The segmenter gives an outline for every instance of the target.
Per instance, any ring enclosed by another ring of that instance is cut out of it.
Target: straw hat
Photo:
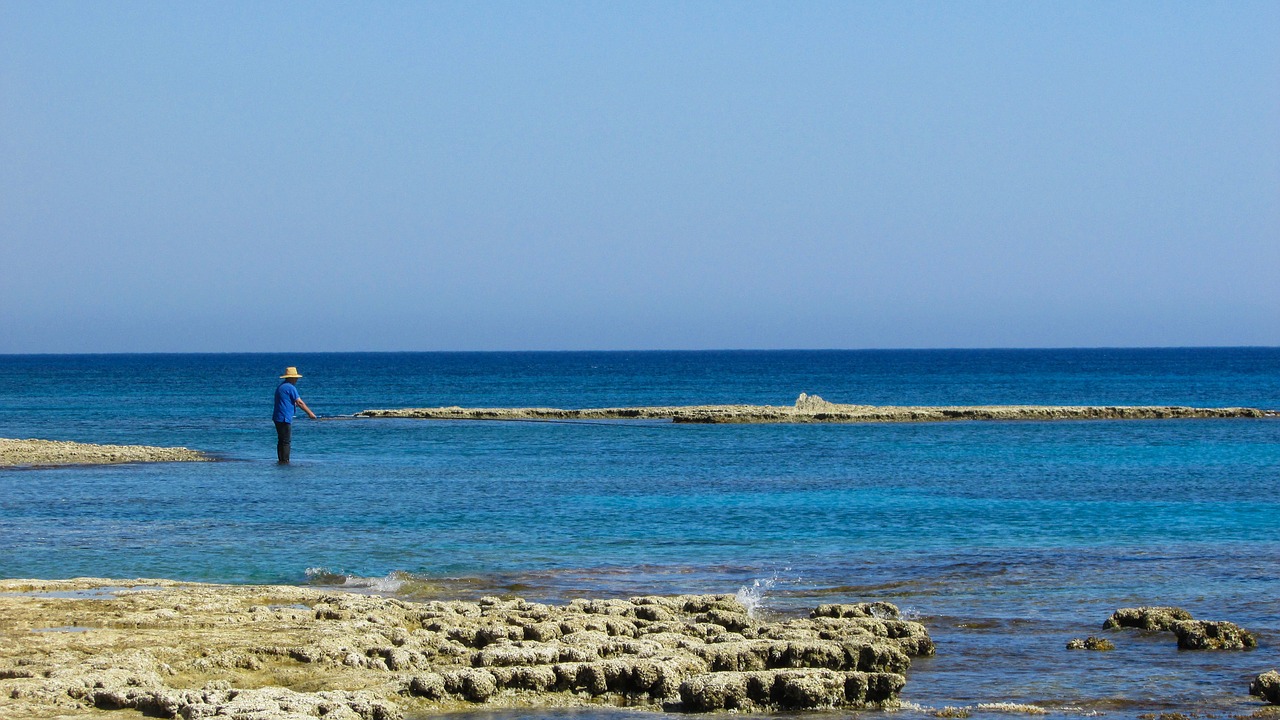
[[[286,379],[301,378],[302,376],[297,371],[296,367],[291,366],[286,369],[286,373],[280,376],[281,379]]]

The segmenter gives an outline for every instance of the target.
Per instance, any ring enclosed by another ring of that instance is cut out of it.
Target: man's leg
[[[277,448],[278,464],[288,464],[290,461],[291,439],[291,424],[283,422],[275,422],[278,438]]]

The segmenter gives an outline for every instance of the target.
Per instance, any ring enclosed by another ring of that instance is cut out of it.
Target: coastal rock
[[[768,709],[854,708],[877,707],[895,698],[905,684],[904,676],[891,673],[840,672],[808,669],[718,673],[702,675],[686,680],[680,687],[681,708],[691,712],[707,712],[719,710],[758,711]]]
[[[96,708],[108,710],[133,709],[151,716],[204,720],[214,718],[252,718],[256,720],[300,720],[318,717],[354,720],[402,720],[403,715],[395,706],[368,693],[334,692],[299,693],[283,688],[268,688],[244,690],[175,691],[160,687],[101,687],[78,695]]]
[[[817,395],[809,395],[803,392],[799,394],[794,406],[795,410],[802,412],[820,412],[838,409],[838,406],[825,400]]]
[[[1209,621],[1183,620],[1173,624],[1172,630],[1177,637],[1179,649],[1192,650],[1239,650],[1256,647],[1257,643],[1255,636],[1251,633],[1230,622],[1222,621]]]
[[[899,609],[894,604],[886,602],[874,602],[872,603],[840,604],[827,604],[821,605],[811,612],[811,617],[852,618],[872,618],[897,620],[901,618]]]
[[[713,405],[567,409],[553,408],[465,408],[454,406],[433,408],[371,409],[354,414],[355,418],[409,418],[447,420],[521,420],[525,421],[663,419],[678,423],[856,423],[879,422],[934,422],[968,420],[1006,421],[1099,420],[1213,418],[1258,418],[1266,416],[1266,411],[1254,408],[1202,408],[1171,406],[934,406],[908,407],[858,405],[831,403],[817,396],[801,393],[793,405]]]
[[[1273,705],[1280,705],[1280,671],[1273,670],[1259,674],[1251,683],[1249,689],[1250,694],[1261,698]]]
[[[1111,641],[1093,636],[1081,639],[1081,638],[1072,639],[1067,643],[1066,648],[1072,650],[1110,651],[1115,649],[1115,645]]]
[[[1155,606],[1143,606],[1136,608],[1122,608],[1115,611],[1112,615],[1103,625],[1103,629],[1130,628],[1135,628],[1152,631],[1172,630],[1174,625],[1178,622],[1192,619],[1192,615],[1187,611],[1177,607]]]
[[[208,461],[213,459],[203,453],[182,447],[158,447],[134,445],[106,445],[33,439],[23,440],[0,438],[0,467],[45,466],[165,462],[193,462]]]
[[[921,623],[901,619],[901,614],[897,606],[887,602],[851,604],[826,604],[818,606],[811,614],[814,625],[823,639],[856,639],[859,635],[891,639],[901,651],[912,657],[933,656],[936,647]]]
[[[822,606],[808,617],[766,621],[753,617],[732,594],[575,601],[559,606],[496,598],[410,603],[394,599],[293,587],[245,587],[87,580],[81,581],[0,581],[0,630],[15,641],[0,645],[0,694],[35,716],[55,707],[68,717],[97,708],[127,708],[166,718],[250,717],[267,720],[318,716],[364,720],[394,720],[407,711],[542,705],[608,704],[685,711],[879,707],[897,698],[913,657],[934,652],[925,626],[904,619],[887,603]],[[78,597],[71,590],[96,587],[110,591]]]

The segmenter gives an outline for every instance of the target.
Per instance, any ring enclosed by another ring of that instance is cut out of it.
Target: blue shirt
[[[294,384],[282,381],[275,391],[275,405],[273,417],[274,422],[292,423],[295,412],[295,403],[299,398],[299,394]]]

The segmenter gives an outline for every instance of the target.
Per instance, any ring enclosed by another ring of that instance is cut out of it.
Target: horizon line
[[[1101,345],[1097,346],[1011,346],[955,347],[771,348],[726,348],[564,349],[440,350],[264,350],[242,351],[118,351],[62,352],[0,352],[0,357],[132,356],[186,355],[297,355],[382,354],[560,354],[585,353],[747,353],[792,352],[956,352],[960,351],[981,352],[1001,351],[1024,352],[1039,351],[1134,350],[1223,350],[1280,349],[1280,345],[1156,345],[1144,346]]]

